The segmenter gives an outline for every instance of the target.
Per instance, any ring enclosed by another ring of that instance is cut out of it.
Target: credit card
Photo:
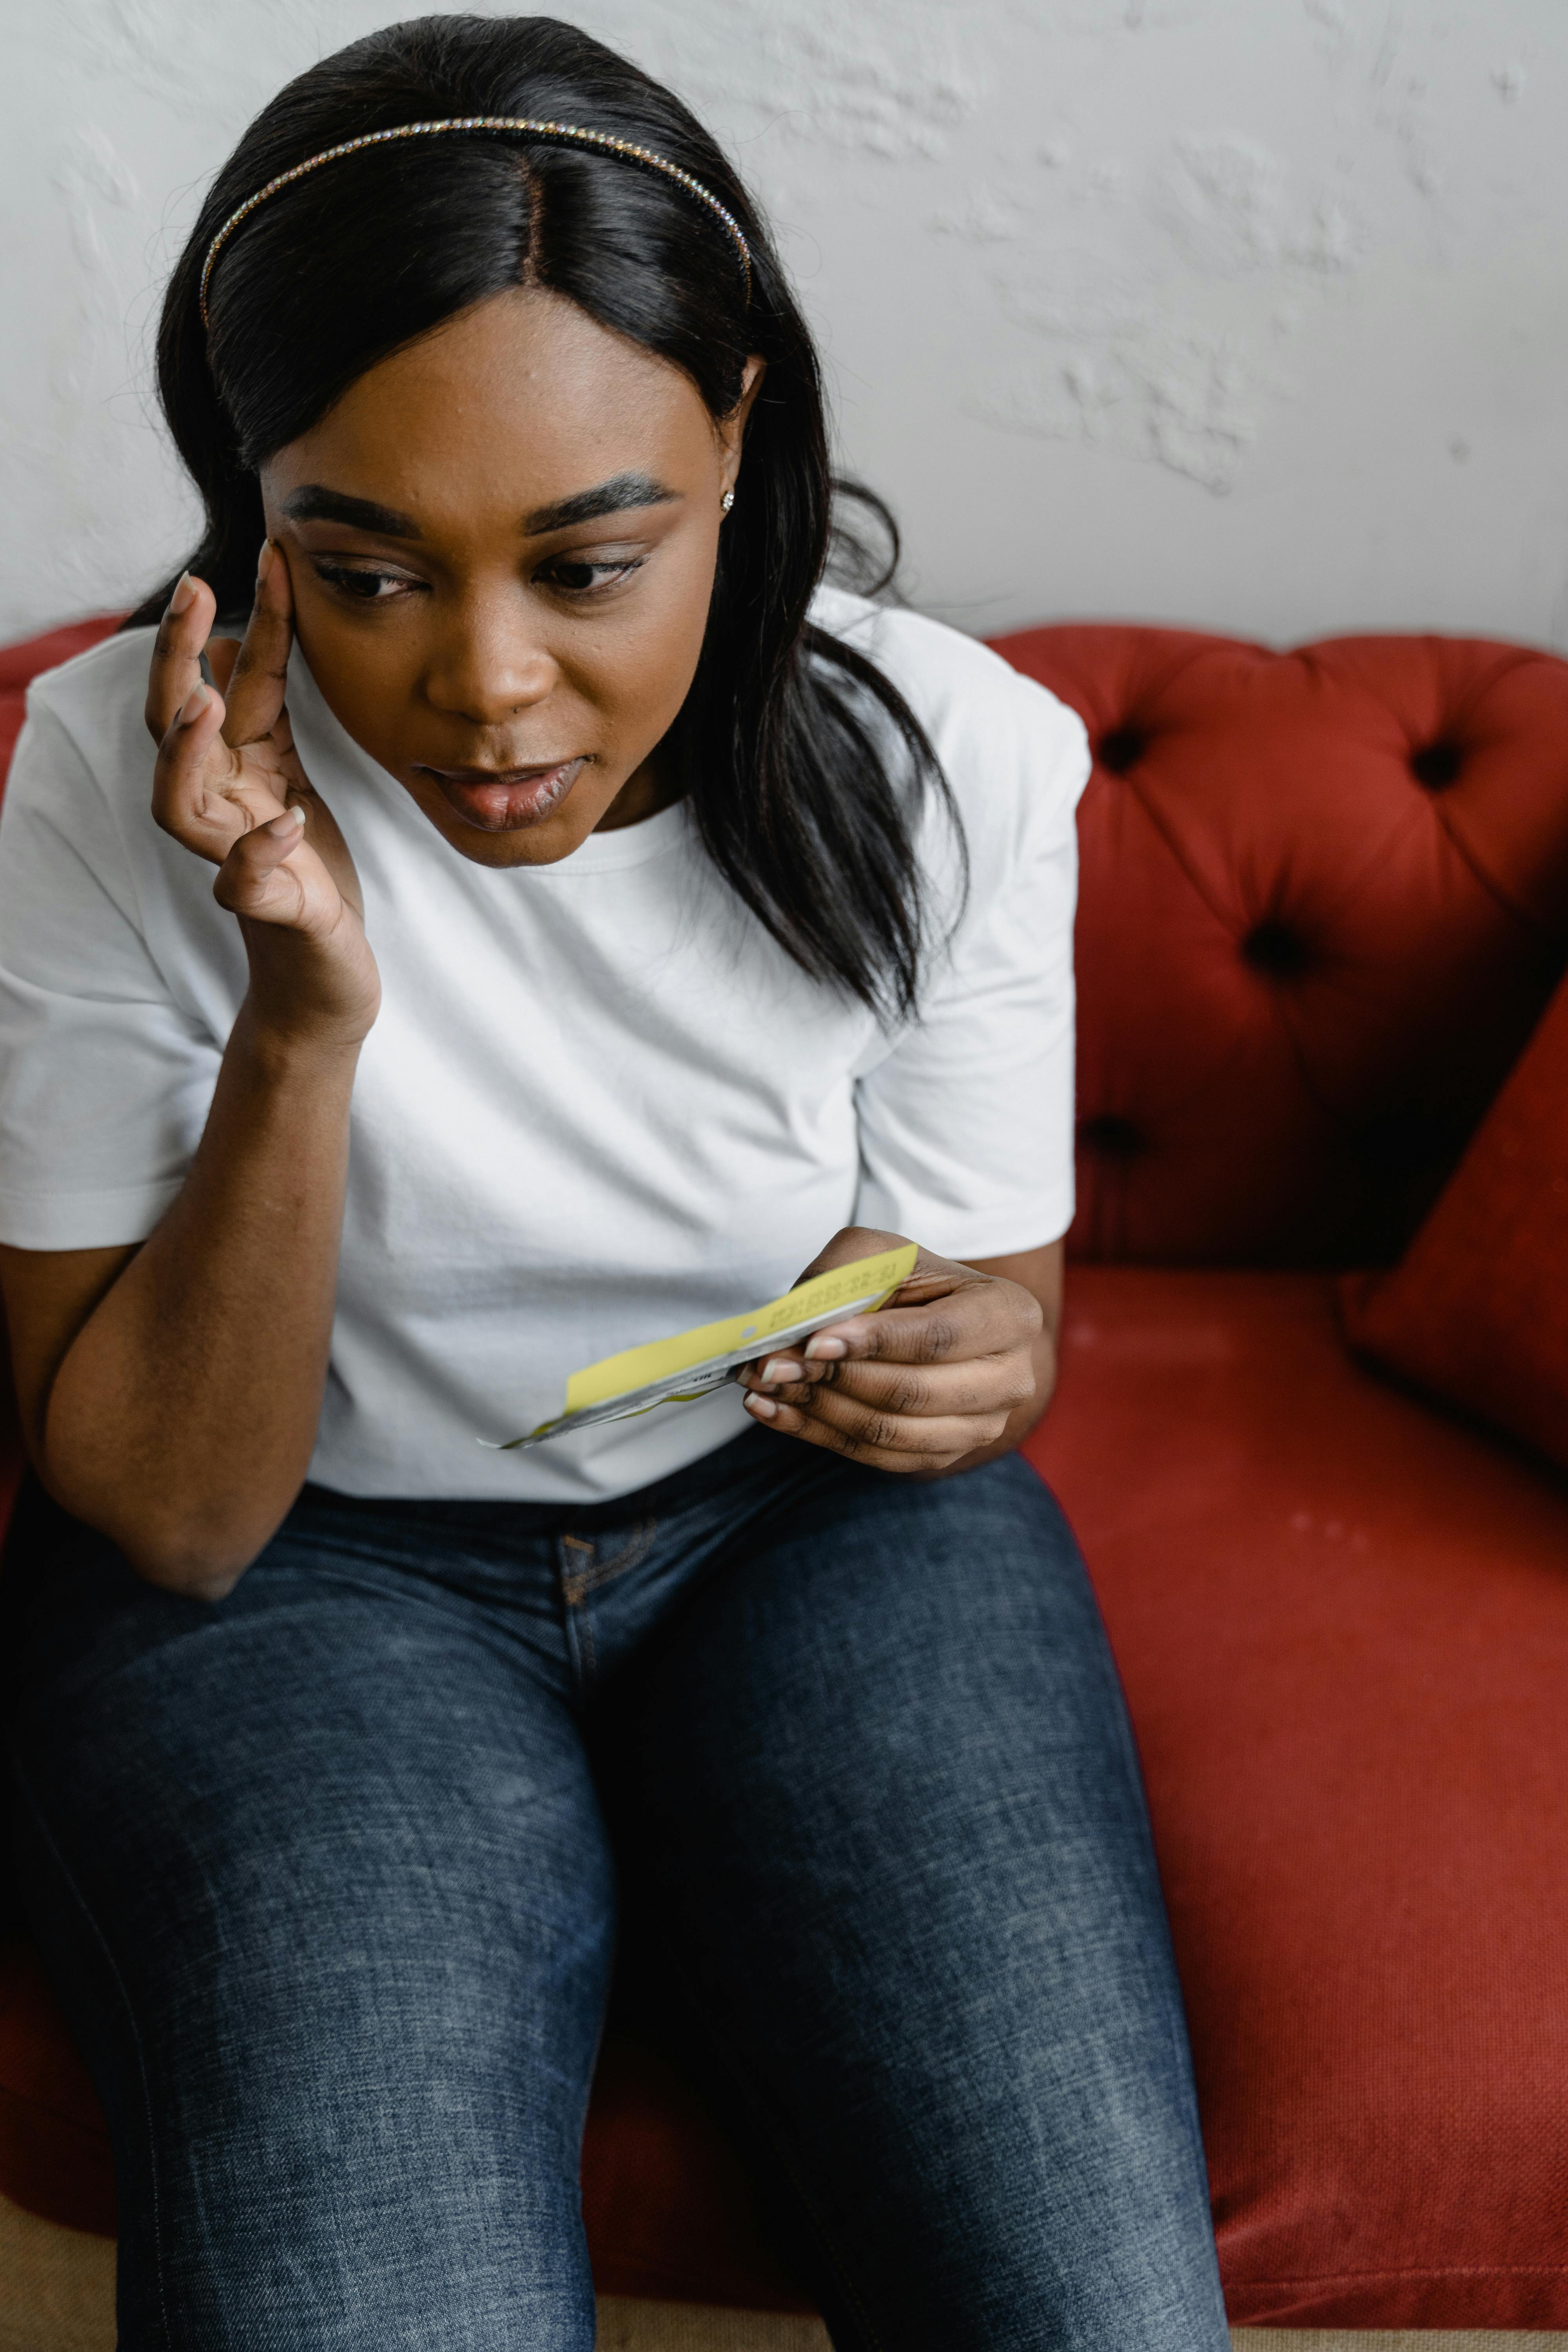
[[[532,1431],[500,1445],[479,1439],[490,1450],[508,1451],[531,1446],[596,1423],[645,1413],[667,1403],[691,1402],[720,1386],[744,1362],[795,1346],[825,1325],[880,1308],[910,1276],[919,1254],[912,1244],[827,1270],[758,1308],[616,1353],[570,1375],[561,1413]]]

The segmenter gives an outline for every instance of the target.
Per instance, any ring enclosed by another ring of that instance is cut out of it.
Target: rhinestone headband
[[[660,172],[706,205],[731,237],[741,257],[748,302],[752,284],[749,243],[734,216],[709,190],[684,169],[641,145],[611,134],[550,121],[488,116],[427,121],[364,134],[329,148],[275,177],[246,201],[223,223],[208,247],[201,276],[198,299],[204,329],[210,326],[207,296],[214,268],[228,238],[265,201],[287,186],[325,164],[362,149],[419,136],[458,132],[510,133],[559,142],[614,154]]]

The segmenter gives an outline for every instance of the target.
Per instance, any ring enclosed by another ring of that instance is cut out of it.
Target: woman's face
[[[493,867],[552,862],[571,854],[595,827],[637,822],[671,798],[675,785],[656,757],[695,675],[711,594],[723,493],[737,481],[742,430],[762,369],[751,361],[741,408],[720,425],[683,374],[550,292],[518,289],[481,302],[366,373],[314,428],[277,453],[260,472],[268,528],[288,560],[300,648],[330,708],[353,739],[404,785],[437,829],[462,856]]]

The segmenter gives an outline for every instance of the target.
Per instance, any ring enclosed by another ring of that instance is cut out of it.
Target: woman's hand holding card
[[[759,1360],[740,1375],[752,1415],[772,1428],[880,1469],[931,1476],[1015,1444],[1046,1402],[1041,1357],[1045,1319],[1039,1300],[1020,1283],[921,1250],[910,1276],[880,1312],[826,1327],[801,1349]],[[900,1237],[852,1227],[839,1233],[801,1278],[898,1244]]]

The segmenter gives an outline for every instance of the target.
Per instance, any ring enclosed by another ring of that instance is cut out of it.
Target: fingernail
[[[808,1360],[826,1360],[842,1359],[847,1352],[847,1346],[841,1339],[813,1337],[806,1344],[805,1354]]]
[[[296,803],[287,809],[279,818],[269,821],[268,830],[280,836],[291,830],[302,830],[306,822],[306,814],[302,805]]]
[[[805,1366],[790,1359],[769,1359],[763,1367],[759,1377],[764,1384],[780,1384],[795,1381],[802,1378]]]
[[[184,614],[195,601],[195,586],[187,569],[182,572],[172,592],[168,610],[176,616]]]
[[[747,1410],[763,1418],[772,1420],[776,1416],[779,1407],[773,1400],[763,1396],[754,1391],[750,1391],[745,1398],[745,1405]]]
[[[275,552],[274,544],[269,537],[263,543],[258,559],[257,573],[257,583],[258,589],[263,584],[269,572]]]
[[[205,683],[198,683],[187,697],[179,713],[180,724],[191,725],[206,708],[209,698],[209,691]]]

